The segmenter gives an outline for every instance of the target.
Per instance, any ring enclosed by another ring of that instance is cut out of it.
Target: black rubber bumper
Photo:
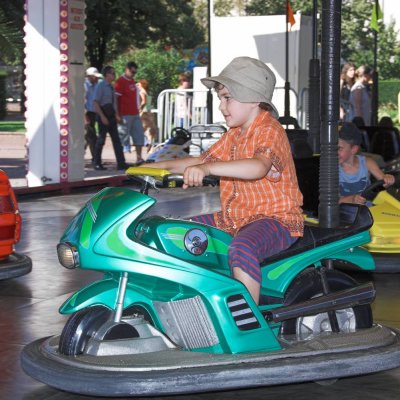
[[[380,273],[400,273],[400,253],[370,253],[374,259],[376,266],[376,270],[373,272]]]
[[[167,395],[213,391],[276,385],[310,381],[321,381],[371,373],[400,367],[400,339],[399,331],[381,326],[375,326],[355,333],[330,335],[304,343],[296,343],[288,348],[276,352],[232,355],[227,354],[215,355],[206,353],[186,352],[175,350],[134,355],[93,357],[89,356],[68,357],[60,355],[57,351],[58,337],[40,339],[26,346],[21,355],[22,369],[33,378],[57,389],[86,395],[115,397]]]
[[[27,256],[22,254],[17,253],[13,253],[5,259],[0,261],[0,280],[10,279],[28,274],[32,269],[32,263],[31,259]]]

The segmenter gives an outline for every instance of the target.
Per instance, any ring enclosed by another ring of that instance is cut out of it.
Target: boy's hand
[[[383,179],[385,183],[383,186],[386,187],[393,185],[395,181],[395,177],[392,175],[388,174],[384,174]]]
[[[197,186],[202,186],[203,180],[204,177],[210,175],[209,167],[205,164],[198,164],[196,165],[187,167],[184,172],[183,177],[184,182],[183,187],[183,189],[187,189],[189,187],[194,186],[199,187]]]
[[[366,199],[360,195],[358,194],[353,194],[355,195],[343,196],[341,197],[339,201],[339,203],[345,203],[360,204],[362,205],[366,203]]]
[[[362,196],[358,194],[356,194],[350,197],[352,197],[352,203],[355,204],[364,204],[366,203],[366,199]]]

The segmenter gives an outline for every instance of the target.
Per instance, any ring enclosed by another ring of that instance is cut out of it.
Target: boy
[[[386,187],[392,185],[395,180],[394,176],[382,172],[376,162],[371,158],[358,154],[362,140],[362,134],[355,124],[348,122],[344,122],[339,131],[338,151],[339,165],[339,182],[340,194],[339,203],[345,203],[366,204],[366,199],[360,195],[366,187],[370,185],[370,180],[369,175],[371,174],[378,180],[384,180]]]
[[[209,88],[216,89],[220,102],[220,109],[230,130],[222,136],[222,138],[199,157],[179,159],[144,165],[148,167],[164,168],[176,173],[183,173],[185,189],[190,186],[201,186],[203,178],[208,175],[220,176],[220,185],[221,211],[209,215],[194,217],[192,220],[215,226],[234,235],[228,253],[228,260],[234,277],[244,284],[257,304],[259,300],[261,278],[260,261],[289,247],[303,234],[302,196],[299,190],[290,147],[285,131],[276,119],[277,112],[271,101],[276,80],[272,71],[260,60],[247,57],[237,57],[217,76],[202,79],[202,83]]]

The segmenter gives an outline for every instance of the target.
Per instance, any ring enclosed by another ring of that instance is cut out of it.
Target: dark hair
[[[133,61],[129,61],[128,63],[127,61],[126,68],[127,69],[131,69],[133,68],[138,69],[138,65]]]
[[[361,66],[357,68],[356,73],[356,77],[359,78],[367,75],[371,75],[372,73],[372,69],[367,65],[361,65]]]
[[[390,128],[393,128],[394,126],[392,118],[388,116],[383,116],[378,123],[378,126]]]
[[[113,70],[114,70],[114,67],[110,65],[108,65],[104,67],[102,71],[102,74],[104,77]]]
[[[340,126],[339,127],[339,138],[352,145],[355,145],[360,146],[362,142],[362,134],[361,132],[355,124],[351,122],[345,122]]]

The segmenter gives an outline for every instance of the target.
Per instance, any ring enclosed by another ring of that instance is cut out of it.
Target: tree
[[[86,21],[87,30],[86,34],[87,58],[90,64],[100,69],[104,63],[133,48],[142,48],[149,41],[159,41],[163,44],[172,46],[178,49],[193,48],[204,41],[204,31],[194,19],[191,3],[185,0],[176,0],[172,1],[162,0],[86,0],[87,7],[86,12],[87,16]]]
[[[172,48],[166,49],[160,42],[156,43],[148,42],[144,48],[137,50],[125,53],[114,60],[113,64],[116,69],[117,74],[120,75],[124,72],[125,66],[128,61],[135,61],[138,65],[138,71],[135,80],[145,79],[149,81],[150,86],[149,93],[153,100],[152,106],[155,106],[155,102],[160,92],[165,89],[176,87],[178,83],[178,74],[183,71],[185,62],[179,52]]]
[[[380,76],[380,79],[386,80],[396,78],[394,79],[399,79],[400,75],[400,44],[397,38],[397,33],[395,30],[395,22],[392,20],[389,24],[378,36],[379,43],[378,52],[378,68]]]
[[[270,0],[251,0],[245,7],[246,15],[260,16],[261,15],[282,15],[286,13],[286,1],[280,1],[278,2]],[[312,11],[313,2],[310,0],[290,0],[291,7],[294,11],[299,10],[305,15],[311,15]]]
[[[23,40],[24,12],[24,1],[18,0],[12,2],[4,2],[0,3],[0,48],[1,60],[7,64],[15,64],[21,62],[23,55],[23,50],[24,44]]]
[[[342,0],[342,13],[341,54],[342,60],[351,61],[358,65],[367,64],[373,67],[374,56],[373,52],[374,46],[374,34],[370,24],[371,20],[372,8],[375,0]],[[398,78],[400,75],[400,43],[394,28],[394,22],[385,27],[381,21],[378,37],[378,69],[380,73],[380,79]],[[251,0],[245,7],[246,15],[269,15],[284,14],[286,9],[286,1],[277,2],[272,0]],[[305,15],[312,15],[312,0],[289,0],[294,11],[299,10]],[[321,0],[317,9],[321,10]]]

